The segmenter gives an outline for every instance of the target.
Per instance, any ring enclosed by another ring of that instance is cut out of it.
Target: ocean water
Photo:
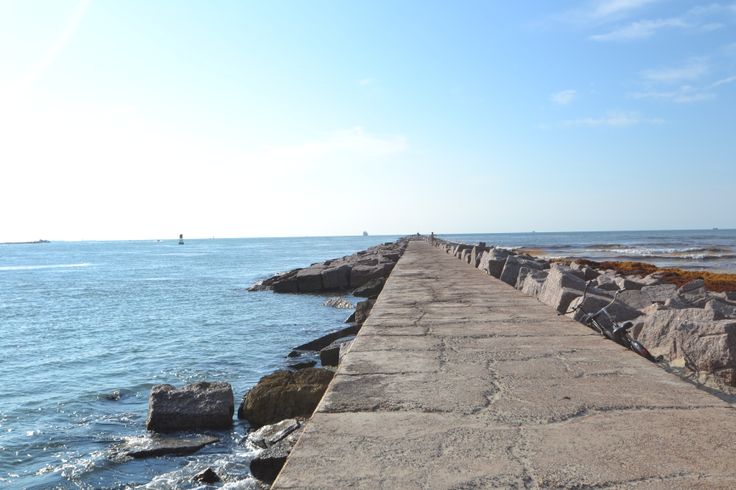
[[[247,467],[255,452],[246,444],[247,423],[237,421],[231,431],[214,432],[222,441],[190,456],[126,461],[115,448],[126,441],[144,439],[148,392],[154,384],[170,383],[178,386],[200,380],[220,380],[232,383],[237,405],[245,392],[262,376],[284,366],[289,348],[341,327],[348,311],[321,306],[325,296],[246,292],[247,286],[274,273],[358,251],[397,237],[335,237],[321,238],[189,240],[181,247],[175,241],[89,242],[59,242],[23,245],[0,245],[0,488],[192,488],[191,476],[210,465],[225,479],[225,488],[253,488]],[[643,260],[666,265],[736,271],[736,230],[701,231],[437,235],[446,239],[539,249],[546,255]]]

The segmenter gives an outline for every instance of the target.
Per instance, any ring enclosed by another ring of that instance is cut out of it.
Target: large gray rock
[[[569,267],[573,270],[578,271],[582,274],[582,278],[587,281],[593,280],[598,277],[600,273],[591,267],[580,263],[576,261],[572,261]]]
[[[321,271],[321,282],[323,290],[339,290],[348,288],[350,284],[351,266],[347,264],[343,264],[334,267],[330,267]]]
[[[651,305],[653,302],[647,293],[640,290],[625,290],[620,292],[617,298],[618,301],[636,310],[641,310]]]
[[[523,281],[518,288],[524,293],[530,296],[536,297],[540,294],[545,281],[548,275],[549,271],[531,271],[525,275]]]
[[[636,320],[633,334],[655,355],[662,354],[673,364],[685,366],[703,375],[713,376],[730,385],[736,385],[736,319],[717,320],[714,309],[708,308],[670,309],[661,306]]]
[[[460,254],[460,260],[465,263],[470,263],[471,253],[471,249],[463,249]]]
[[[260,448],[265,449],[276,444],[293,432],[301,427],[302,423],[296,418],[289,418],[276,423],[264,426],[248,434],[248,439],[251,443]]]
[[[696,279],[685,284],[678,289],[678,298],[686,304],[691,305],[694,307],[703,307],[710,298],[702,279]]]
[[[568,309],[572,300],[583,295],[586,284],[584,280],[563,267],[555,264],[551,268],[538,296],[538,298],[541,302],[551,306],[561,313],[565,313]]]
[[[595,313],[610,303],[612,298],[609,296],[602,294],[602,291],[589,291],[584,298],[581,295],[573,299],[569,304],[568,309],[577,309],[569,316],[578,321],[582,321],[586,313]],[[619,323],[629,321],[641,316],[642,312],[624,303],[617,300],[607,310],[614,321]],[[601,321],[607,321],[605,318]]]
[[[640,290],[645,284],[638,282],[632,280],[623,276],[614,276],[614,282],[618,287],[618,289],[635,290]]]
[[[369,299],[357,303],[355,312],[354,317],[354,322],[358,324],[358,325],[362,325],[368,317],[372,308],[375,303],[375,300]]]
[[[385,283],[385,278],[380,277],[375,279],[374,279],[355,289],[352,294],[359,297],[377,297],[381,291]]]
[[[279,371],[263,377],[244,397],[238,411],[238,418],[248,420],[252,427],[260,427],[267,424],[271,424],[287,418],[302,417],[306,418],[310,416],[320,401],[334,374],[331,370],[320,368],[308,368],[294,372],[284,371]]]
[[[663,303],[677,295],[677,286],[673,284],[658,284],[656,285],[642,286],[641,291],[647,295],[652,302]]]
[[[191,430],[216,429],[225,429],[231,427],[234,408],[234,400],[231,385],[223,382],[198,382],[179,389],[167,384],[153,386],[149,398],[148,418],[146,426],[148,430],[158,432],[169,432]]]
[[[490,249],[483,244],[478,244],[480,245],[474,246],[471,250],[470,263],[473,267],[478,268],[482,254]]]
[[[708,300],[704,308],[712,312],[715,320],[730,319],[736,319],[736,305],[730,302],[724,301],[719,298],[713,298]]]
[[[529,257],[517,255],[508,255],[499,279],[514,287],[516,286],[521,268],[525,267],[531,270],[542,270],[550,267],[543,262],[533,259]]]
[[[309,268],[302,269],[297,272],[296,277],[299,292],[305,293],[314,292],[322,291],[322,277],[321,275],[324,268],[321,266],[313,266]]]
[[[509,250],[495,248],[488,251],[483,252],[479,262],[478,269],[496,278],[500,277],[507,258],[510,254]]]

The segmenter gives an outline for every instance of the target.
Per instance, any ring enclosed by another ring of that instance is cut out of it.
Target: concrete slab
[[[422,242],[412,242],[392,273],[377,302],[282,471],[273,488],[622,488],[735,488],[736,412],[733,407],[585,328],[517,290]]]

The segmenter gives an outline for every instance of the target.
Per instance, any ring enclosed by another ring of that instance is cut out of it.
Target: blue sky
[[[653,0],[596,0],[576,2],[318,2],[70,1],[0,0],[0,160],[2,175],[0,240],[167,238],[181,233],[193,237],[324,235],[432,232],[488,232],[735,227],[736,133],[736,2],[696,2]]]

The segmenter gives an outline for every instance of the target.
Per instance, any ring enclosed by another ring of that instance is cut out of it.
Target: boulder
[[[519,289],[524,293],[530,296],[537,297],[540,293],[546,279],[548,275],[548,271],[529,271],[525,276],[523,281],[518,289]]]
[[[488,249],[482,241],[478,246],[474,246],[471,250],[470,261],[470,265],[476,268],[479,266],[481,257],[484,252],[488,250]]]
[[[568,270],[562,266],[554,264],[550,270],[538,296],[540,301],[554,308],[561,313],[565,313],[568,309],[572,300],[583,295],[586,284],[584,280],[573,274]]]
[[[318,351],[326,347],[339,338],[356,335],[361,327],[357,325],[353,325],[325,335],[304,344],[295,347],[292,352],[314,351]]]
[[[300,428],[293,431],[281,440],[259,453],[250,463],[250,470],[253,477],[265,483],[270,484],[276,479],[287,458],[297,441],[304,428]]]
[[[375,303],[375,300],[369,299],[368,300],[364,300],[357,303],[356,307],[354,320],[358,325],[362,325],[368,317],[372,308]]]
[[[322,306],[326,306],[341,309],[349,309],[355,306],[346,299],[342,297],[333,297],[326,299]]]
[[[292,370],[298,370],[313,367],[317,364],[317,361],[313,359],[303,360],[295,361],[287,363],[286,368]]]
[[[478,268],[484,272],[496,278],[500,278],[504,266],[507,258],[510,254],[509,250],[495,248],[488,251],[482,252],[478,267]]]
[[[628,290],[628,289],[619,293],[616,300],[636,310],[641,310],[652,304],[651,297],[647,293],[640,290]]]
[[[352,294],[359,297],[376,297],[381,291],[385,283],[385,278],[380,277],[375,279],[374,279],[355,289]]]
[[[219,441],[218,437],[208,436],[200,436],[184,439],[180,438],[156,436],[142,440],[138,439],[133,443],[126,443],[121,449],[125,455],[136,459],[140,459],[152,457],[157,457],[170,454],[177,455],[185,455],[192,454],[201,449],[207,445],[215,443]]]
[[[223,382],[198,382],[179,389],[167,384],[153,386],[149,398],[148,416],[146,426],[148,430],[162,433],[189,430],[214,429],[225,429],[231,427],[234,408],[234,400],[231,385]]]
[[[350,287],[357,288],[375,279],[388,277],[395,264],[390,262],[385,262],[383,263],[379,263],[375,266],[357,265],[352,268],[350,276]]]
[[[736,305],[730,302],[724,301],[719,298],[713,298],[708,300],[704,308],[709,311],[711,311],[715,320],[730,319],[736,319]]]
[[[618,287],[618,289],[635,290],[640,290],[645,284],[634,281],[622,276],[614,276],[614,282]]]
[[[347,264],[343,264],[338,266],[325,269],[321,271],[321,277],[322,289],[327,291],[344,289],[348,288],[350,284],[351,266]]]
[[[663,354],[671,363],[683,365],[697,372],[715,376],[727,384],[736,385],[736,320],[715,320],[714,309],[706,308],[670,309],[661,307],[636,320],[633,333],[654,355]]]
[[[597,291],[590,292],[585,295],[585,299],[581,296],[574,298],[569,304],[568,309],[578,308],[574,312],[569,315],[577,321],[582,321],[585,313],[593,313],[598,311],[605,306],[610,303],[612,298]],[[617,300],[607,310],[615,322],[619,323],[629,321],[641,316],[642,312],[628,305]]]
[[[471,250],[473,249],[463,249],[461,253],[460,254],[460,260],[465,263],[470,263],[471,255]]]
[[[621,289],[616,282],[616,278],[615,274],[611,273],[603,273],[597,277],[595,281],[598,289],[609,291],[616,291]]]
[[[251,443],[260,448],[265,449],[274,445],[302,426],[301,422],[295,418],[289,418],[276,423],[264,426],[252,432],[248,435],[248,439]]]
[[[309,268],[302,269],[297,272],[296,277],[299,292],[305,293],[322,291],[322,276],[321,276],[323,269],[321,266],[313,266]]]
[[[677,292],[677,286],[673,284],[660,284],[656,285],[642,286],[641,291],[647,295],[652,302],[664,303],[666,301],[676,296]]]
[[[685,284],[678,289],[678,297],[685,303],[693,306],[694,307],[703,307],[710,298],[702,279],[696,279]]]
[[[244,397],[238,411],[238,418],[248,420],[253,427],[259,427],[288,418],[301,417],[307,418],[311,415],[321,399],[334,374],[331,370],[320,368],[308,368],[293,372],[281,370],[263,377]]]
[[[220,482],[221,480],[220,478],[213,469],[208,467],[204,470],[198,473],[192,477],[192,480],[200,483],[207,484],[212,484]]]
[[[343,346],[351,343],[355,336],[351,336],[338,339],[320,351],[320,359],[322,366],[338,366],[342,353],[344,355],[345,350]]]
[[[541,270],[549,268],[549,265],[541,261],[536,260],[526,256],[514,255],[509,255],[506,260],[503,269],[499,278],[508,284],[515,287],[519,276],[520,268],[525,267],[531,270]]]
[[[589,281],[597,278],[601,274],[591,267],[582,264],[574,260],[570,265],[570,269],[578,271],[581,273],[584,280]]]

